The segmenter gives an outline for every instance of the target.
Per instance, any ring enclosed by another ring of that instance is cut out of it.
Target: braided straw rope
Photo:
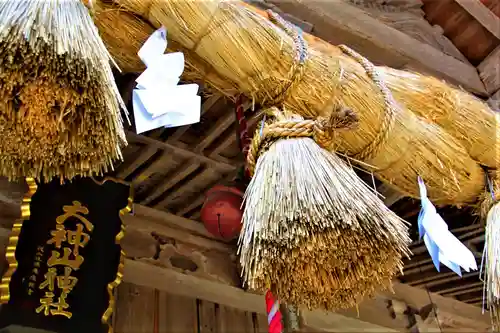
[[[262,151],[267,142],[281,138],[287,138],[312,137],[317,144],[328,150],[331,146],[333,142],[335,130],[344,130],[356,128],[359,120],[353,111],[346,109],[333,113],[329,120],[321,117],[316,120],[306,120],[293,116],[288,117],[276,107],[272,107],[264,111],[265,114],[276,119],[274,123],[264,123],[261,131],[256,131],[251,143],[247,158],[247,166],[250,176],[253,176],[258,157]]]
[[[293,40],[295,51],[295,57],[287,77],[286,84],[277,85],[277,86],[274,92],[274,97],[272,100],[272,105],[276,105],[283,104],[290,93],[302,80],[304,76],[304,69],[307,58],[307,44],[303,37],[301,29],[291,24],[276,13],[271,10],[267,11],[270,21],[285,31]],[[267,104],[265,99],[263,105]]]
[[[380,90],[383,96],[386,111],[379,131],[375,139],[360,152],[354,156],[356,159],[363,160],[369,160],[375,157],[378,153],[380,149],[387,141],[390,132],[394,126],[397,112],[399,108],[396,102],[386,84],[374,65],[367,59],[352,49],[345,45],[340,45],[339,47],[343,52],[351,57],[359,63],[363,67],[367,74],[373,81]]]

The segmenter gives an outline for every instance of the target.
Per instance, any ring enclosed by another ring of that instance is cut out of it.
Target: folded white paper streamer
[[[475,257],[469,249],[463,244],[448,230],[448,226],[441,216],[437,213],[436,209],[427,196],[427,191],[423,181],[419,176],[418,181],[422,206],[418,219],[419,236],[424,239],[424,242],[430,254],[437,271],[440,271],[440,262],[462,277],[460,266],[466,271],[477,270],[477,265]]]
[[[164,26],[153,33],[139,50],[138,55],[147,68],[136,80],[138,86],[134,89],[132,98],[136,130],[138,134],[160,127],[176,127],[195,123],[200,121],[201,97],[197,95],[199,88],[197,84],[178,85],[181,75],[184,70],[184,55],[180,52],[164,54],[167,45],[166,30]]]

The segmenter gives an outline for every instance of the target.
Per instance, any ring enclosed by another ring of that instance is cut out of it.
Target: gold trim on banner
[[[113,329],[112,325],[109,321],[113,313],[116,301],[114,295],[114,291],[121,283],[123,279],[124,265],[126,256],[125,252],[121,248],[120,253],[120,259],[117,271],[116,279],[108,284],[107,289],[109,297],[109,304],[101,319],[103,323],[108,325],[108,333],[113,333]],[[132,211],[133,205],[133,201],[134,193],[133,188],[131,184],[121,180],[110,177],[105,177],[101,182],[93,178],[92,177],[93,181],[100,185],[104,184],[107,181],[111,181],[129,186],[129,195],[128,199],[127,206],[121,209],[119,213],[120,217],[124,216]],[[121,228],[115,238],[115,243],[119,245],[121,241],[125,235],[125,231],[126,227],[122,219]]]
[[[37,185],[34,178],[25,178],[29,190],[24,194],[20,209],[21,211],[21,217],[14,222],[8,241],[6,249],[5,257],[8,264],[8,268],[1,280],[0,285],[0,303],[3,304],[8,303],[10,299],[10,283],[13,275],[18,267],[18,263],[15,254],[17,247],[19,238],[24,221],[30,219],[30,205],[32,196],[37,192]]]

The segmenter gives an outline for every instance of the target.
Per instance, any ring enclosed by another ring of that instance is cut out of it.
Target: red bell
[[[243,200],[243,192],[235,187],[217,185],[207,191],[204,203],[201,210],[201,219],[208,231],[215,236],[228,240],[232,240],[238,236],[242,226],[242,212],[241,207]]]

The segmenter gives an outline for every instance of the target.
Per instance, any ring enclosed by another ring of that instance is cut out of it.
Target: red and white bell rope
[[[280,305],[278,301],[274,297],[271,292],[272,291],[267,291],[265,296],[267,316],[268,316],[268,327],[269,333],[283,333],[282,315],[280,311]]]

